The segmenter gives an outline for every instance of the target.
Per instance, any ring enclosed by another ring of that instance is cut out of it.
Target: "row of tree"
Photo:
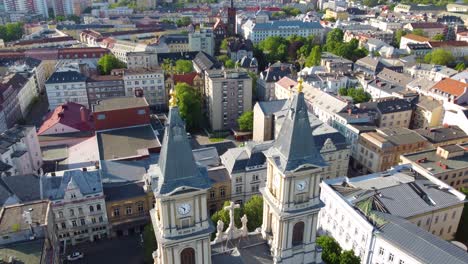
[[[6,42],[15,41],[21,39],[24,32],[23,29],[23,24],[21,23],[9,23],[5,25],[0,25],[0,38],[2,39]]]

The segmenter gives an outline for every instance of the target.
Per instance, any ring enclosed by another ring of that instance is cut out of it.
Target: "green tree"
[[[180,27],[184,27],[190,25],[192,22],[190,17],[182,17],[182,18],[177,20],[176,23],[177,26]]]
[[[258,75],[253,72],[249,71],[248,74],[249,76],[252,80],[252,94],[253,98],[256,98],[256,90]]]
[[[234,61],[230,59],[229,58],[226,62],[225,60],[224,66],[225,68],[230,69],[235,68],[235,64],[236,65]]]
[[[154,230],[152,224],[149,224],[144,227],[143,234],[144,262],[148,264],[155,262],[154,261],[152,255],[153,252],[157,249],[157,245]]]
[[[444,35],[439,33],[440,34],[436,34],[432,39],[436,41],[443,41],[445,40],[445,36]]]
[[[107,54],[105,55],[99,59],[98,64],[98,68],[101,74],[106,75],[110,74],[110,72],[114,69],[124,68],[125,64],[116,58],[113,54]]]
[[[245,112],[239,117],[237,121],[239,126],[239,129],[242,131],[253,131],[253,111],[248,111],[246,112]]]
[[[352,88],[347,90],[347,95],[352,97],[354,103],[358,103],[367,102],[372,98],[370,94],[366,92],[365,92],[363,88]]]
[[[71,15],[67,17],[67,21],[68,20],[74,21],[76,24],[80,24],[81,23],[81,19],[80,16],[75,15]]]
[[[289,45],[288,41],[284,38],[279,36],[271,36],[260,42],[258,46],[265,54],[266,58],[268,62],[282,61],[286,61],[287,55],[287,46]]]
[[[348,94],[348,89],[344,87],[342,87],[338,89],[338,94],[341,96],[347,96]]]
[[[414,29],[411,33],[415,35],[422,36],[426,36],[426,33],[421,29]]]
[[[289,6],[285,6],[282,8],[282,12],[285,13],[286,16],[296,16],[302,13],[300,10],[300,9]]]
[[[245,203],[243,210],[248,220],[247,226],[249,231],[251,232],[262,225],[263,217],[263,200],[262,196],[257,195],[253,195],[252,198]]]
[[[400,46],[401,38],[401,37],[406,35],[407,33],[406,31],[402,29],[398,29],[395,33],[394,43],[395,45],[393,46],[398,47]]]
[[[379,1],[377,0],[364,0],[362,1],[363,5],[370,7],[374,7],[378,5],[379,3]]]
[[[458,71],[462,71],[465,70],[466,67],[465,63],[461,62],[457,64],[454,69]]]
[[[178,73],[189,73],[193,71],[193,65],[192,61],[188,60],[177,60],[176,63],[175,67],[175,71]]]
[[[340,255],[342,250],[340,246],[332,237],[326,236],[321,236],[316,239],[316,243],[321,247],[322,247],[322,258],[325,263],[330,264],[340,264]]]
[[[61,22],[66,20],[66,17],[62,15],[57,15],[55,18],[55,19],[57,22]]]
[[[220,49],[225,50],[229,49],[228,48],[228,39],[226,38],[224,39],[223,39],[220,45]]]
[[[307,67],[316,66],[320,65],[321,57],[321,49],[319,45],[317,45],[313,47],[309,55],[306,60],[305,66]]]
[[[21,23],[9,23],[3,26],[0,26],[0,38],[4,40],[6,42],[15,41],[21,39],[24,31],[23,30],[23,24]]]
[[[341,253],[339,263],[340,264],[360,264],[361,262],[360,258],[356,256],[355,255],[353,251],[354,250],[346,250],[342,252]]]
[[[230,201],[225,201],[222,208],[214,214],[211,217],[212,222],[216,225],[218,220],[220,220],[224,222],[224,230],[226,230],[229,224],[230,220],[229,211],[223,209],[225,207],[230,205]],[[239,228],[243,226],[242,225],[240,218],[242,217],[243,213],[243,208],[236,208],[234,211],[234,220],[235,226]]]
[[[429,53],[424,57],[424,61],[427,63],[439,65],[446,65],[444,66],[451,64],[455,61],[455,59],[451,53],[452,52],[441,49],[436,49]]]
[[[181,117],[186,121],[187,130],[192,131],[199,128],[200,123],[202,115],[201,110],[201,98],[199,94],[192,87],[185,83],[178,83],[175,87],[177,103]]]

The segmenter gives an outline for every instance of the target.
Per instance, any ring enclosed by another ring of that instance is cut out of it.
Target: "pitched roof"
[[[29,174],[27,175],[18,175],[10,177],[2,177],[1,181],[13,194],[17,196],[21,203],[33,201],[40,200],[40,193],[39,178],[37,175]]]
[[[40,135],[55,125],[60,124],[79,130],[80,132],[85,131],[90,131],[94,130],[94,123],[89,119],[90,111],[83,105],[72,102],[68,102],[55,108],[54,111],[49,113],[37,132],[38,135]],[[86,118],[86,120],[82,120],[81,112],[84,111],[84,115]],[[60,133],[63,131],[59,131],[56,133]]]
[[[441,24],[443,23],[429,22],[419,22],[417,23],[410,23],[411,27],[414,29],[425,29],[432,28],[430,29],[439,28],[445,28],[445,25]]]
[[[384,220],[383,224],[379,225],[376,235],[387,241],[398,248],[419,261],[420,263],[435,264],[443,263],[460,264],[468,263],[468,255],[465,251],[453,244],[431,234],[423,229],[404,219],[385,213],[374,211],[376,215]]]
[[[291,79],[287,76],[282,77],[280,80],[276,82],[276,84],[286,89],[290,89],[292,87],[296,87],[297,83],[297,82]]]
[[[196,163],[186,134],[185,125],[180,116],[178,106],[170,108],[163,140],[163,144],[158,164],[156,168],[156,172],[159,176],[154,190],[155,195],[166,195],[171,193],[181,187],[190,187],[198,189],[208,189],[211,185],[211,181],[208,177],[206,167],[199,167]]]
[[[407,34],[403,36],[402,37],[402,38],[406,38],[414,41],[423,42],[428,42],[430,39],[426,37],[421,36],[413,34]]]
[[[221,67],[221,63],[216,59],[210,55],[202,51],[200,51],[195,57],[193,60],[193,61],[202,71],[214,69],[220,69]]]
[[[281,30],[285,28],[289,30],[292,28],[303,29],[323,29],[322,25],[318,22],[305,22],[297,20],[274,20],[276,21],[271,21],[263,23],[256,23],[253,28],[253,30]]]
[[[174,74],[173,77],[174,84],[182,83],[186,83],[192,86],[194,82],[195,77],[198,75],[196,72],[191,72],[193,73],[179,74]]]
[[[454,96],[460,96],[465,93],[466,89],[468,88],[468,84],[458,81],[454,80],[450,78],[446,78],[436,83],[432,88],[432,89],[436,89]]]
[[[100,172],[99,170],[85,171],[78,169],[73,170],[58,172],[56,174],[62,173],[62,175],[52,176],[47,176],[41,179],[43,186],[44,198],[48,198],[52,200],[63,199],[68,186],[71,184],[76,186],[79,190],[81,194],[85,195],[94,194],[102,192],[102,186]]]
[[[267,153],[267,155],[272,157],[279,156],[277,165],[284,171],[290,171],[295,170],[306,164],[319,167],[325,166],[326,164],[316,146],[312,133],[312,129],[310,125],[308,111],[304,97],[304,93],[301,92],[294,95],[290,102],[286,116],[277,138],[272,148]]]
[[[54,72],[49,78],[46,82],[46,84],[62,83],[75,82],[85,82],[87,78],[85,76],[78,72],[74,71],[66,71],[62,72]]]
[[[115,97],[111,98],[108,98],[98,101],[98,103],[94,105],[93,106],[93,112],[115,111],[113,110],[129,109],[143,107],[147,107],[149,106],[145,98],[146,97]]]

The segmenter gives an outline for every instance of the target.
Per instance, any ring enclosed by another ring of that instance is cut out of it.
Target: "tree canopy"
[[[306,60],[305,66],[307,67],[316,66],[320,65],[321,57],[321,47],[318,45],[317,45],[313,47],[309,55]]]
[[[143,234],[143,240],[144,246],[143,244],[144,255],[144,259],[145,263],[153,263],[154,261],[152,255],[153,252],[157,249],[157,245],[154,230],[152,224],[149,224],[144,227]]]
[[[368,51],[359,47],[359,43],[357,39],[353,39],[347,43],[343,42],[344,32],[340,29],[337,28],[332,30],[327,34],[327,38],[326,43],[324,46],[324,50],[334,54],[350,60],[355,61],[368,55]]]
[[[435,35],[435,37],[434,35],[432,39],[438,41],[443,41],[445,40],[445,36],[442,34],[439,33]]]
[[[262,196],[256,195],[254,195],[251,199],[246,202],[243,208],[243,210],[247,217],[248,221],[247,226],[249,231],[251,232],[262,225],[263,219],[263,200]]]
[[[185,120],[186,124],[187,130],[192,131],[199,128],[201,119],[202,118],[202,114],[201,110],[202,104],[201,96],[196,92],[194,88],[189,85],[185,83],[178,83],[175,87],[177,103],[181,117]]]
[[[0,38],[4,40],[6,42],[15,41],[21,39],[23,34],[23,24],[21,23],[8,23],[5,25],[0,25]]]
[[[126,68],[125,67],[125,63],[124,63],[119,60],[112,54],[107,54],[105,55],[99,59],[98,64],[98,68],[101,74],[106,75],[110,74],[110,72],[114,69]]]
[[[188,60],[177,60],[176,63],[175,67],[175,71],[178,73],[189,73],[193,71],[193,65],[192,61]]]
[[[343,251],[341,247],[334,238],[327,236],[319,236],[316,241],[317,244],[322,247],[322,258],[325,263],[330,264],[360,264],[360,258],[354,255],[353,250]]]
[[[427,63],[439,65],[444,65],[446,66],[453,63],[455,59],[451,52],[443,49],[436,49],[429,53],[424,57],[424,61]]]
[[[406,31],[402,29],[398,29],[395,33],[394,42],[394,46],[398,48],[400,46],[401,38],[401,37],[406,35],[407,33]]]
[[[372,97],[371,96],[369,93],[365,92],[363,88],[345,88],[343,87],[338,90],[338,94],[342,96],[349,96],[353,98],[353,102],[356,103],[368,102]]]
[[[190,17],[183,17],[181,18],[176,21],[176,25],[179,27],[184,27],[190,25],[192,22]]]
[[[253,131],[253,113],[252,111],[249,111],[245,112],[239,117],[237,121],[239,126],[239,129],[242,131]]]
[[[464,62],[461,62],[457,64],[454,69],[458,71],[462,71],[466,69],[466,66]]]

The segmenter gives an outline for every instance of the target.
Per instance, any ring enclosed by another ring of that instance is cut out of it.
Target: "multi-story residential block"
[[[260,188],[265,187],[266,177],[266,159],[263,152],[269,149],[273,144],[272,140],[267,142],[259,143],[249,142],[243,147],[227,149],[229,150],[221,156],[221,161],[228,171],[231,182],[231,200],[238,204],[242,204],[246,202],[254,195],[260,194]]]
[[[188,51],[202,51],[212,56],[214,55],[215,42],[213,30],[209,28],[201,28],[189,33],[188,36]]]
[[[50,203],[49,201],[36,201],[3,207],[0,213],[0,233],[1,237],[0,242],[1,247],[0,251],[0,255],[7,259],[22,263],[60,263],[60,249],[55,231],[56,229]]]
[[[49,105],[49,109],[54,109],[60,105],[64,104],[67,102],[73,102],[88,106],[89,104],[86,88],[86,77],[83,75],[75,71],[66,71],[62,72],[57,72],[53,73],[46,83],[46,89]]]
[[[358,143],[358,156],[356,161],[360,163],[362,170],[366,172],[377,172],[386,170],[399,163],[400,155],[421,150],[427,147],[428,143],[426,139],[417,133],[406,128],[385,128],[383,129],[379,129],[375,132],[370,132],[361,134]]]
[[[5,131],[0,135],[1,163],[2,165],[0,171],[4,174],[8,176],[31,174],[37,173],[41,167],[43,163],[40,147],[35,127],[33,126],[19,126],[15,125],[15,126]]]
[[[449,78],[454,75],[458,73],[457,71],[453,69],[446,66],[427,64],[421,63],[416,64],[411,67],[405,67],[404,72],[410,75],[413,79],[422,78],[426,81],[431,81],[438,82],[445,78]],[[407,86],[411,90],[410,84],[412,83],[408,83]]]
[[[157,53],[153,52],[129,52],[125,55],[127,55],[127,68],[131,70],[135,70],[149,68],[153,68],[158,66],[158,57]]]
[[[433,97],[438,100],[445,102],[449,102],[457,104],[462,104],[468,102],[468,84],[460,81],[454,80],[449,78],[445,78],[436,83],[433,87],[428,90],[428,95]]]
[[[292,35],[296,35],[304,37],[308,37],[314,35],[316,40],[320,42],[324,39],[325,30],[319,22],[304,22],[297,20],[277,20],[275,21],[270,21],[263,23],[251,23],[249,27],[243,27],[244,33],[244,38],[249,39],[255,44],[257,44],[263,40],[270,36],[276,36],[287,37]]]
[[[179,74],[175,74],[167,75],[165,79],[166,94],[170,94],[170,90],[175,88],[175,86],[179,83],[185,83],[193,87],[202,98],[204,97],[204,81],[200,74],[196,72],[190,72],[192,73]]]
[[[318,227],[318,234],[333,236],[344,250],[353,250],[356,256],[360,257],[362,263],[415,263],[419,264],[428,263],[463,263],[468,261],[468,254],[462,249],[443,239],[451,239],[456,231],[463,207],[465,196],[444,183],[430,177],[421,177],[406,164],[384,172],[352,178],[344,177],[322,181],[320,196],[325,205],[319,214]]]
[[[400,61],[391,59],[387,59],[378,57],[378,58],[367,56],[356,61],[354,65],[354,71],[358,72],[362,72],[369,76],[373,77],[379,73],[386,68],[393,71],[398,72],[403,72],[404,67]]]
[[[234,39],[233,39],[228,42],[227,53],[230,58],[234,61],[238,61],[245,57],[249,58],[253,58],[253,51],[254,47],[252,41],[248,39],[247,40],[236,38]]]
[[[126,95],[125,91],[125,87],[123,77],[119,75],[94,75],[87,79],[86,84],[88,99],[90,105],[89,108],[97,102],[97,101],[108,98],[125,96]]]
[[[291,64],[276,62],[259,74],[259,78],[257,80],[257,96],[260,101],[266,101],[278,99],[285,99],[283,98],[276,98],[276,92],[275,83],[279,81],[284,77],[293,78],[293,67]]]
[[[281,100],[265,101],[259,101],[255,104],[253,112],[254,112],[253,133],[253,141],[260,142],[272,140],[275,138],[275,125],[276,113],[280,111],[284,107],[286,103],[286,99]]]
[[[430,175],[439,180],[442,181],[456,189],[464,188],[468,186],[468,154],[466,150],[468,146],[466,142],[465,144],[440,146],[435,149],[426,150],[414,153],[405,154],[401,156],[401,164],[411,163],[414,168],[419,168],[417,169],[425,172],[423,173]]]
[[[185,52],[189,50],[189,38],[187,35],[181,34],[170,34],[166,35],[163,35],[159,40],[159,46],[164,46],[165,50],[166,48],[168,52]]]
[[[430,40],[430,38],[413,34],[406,34],[406,35],[401,37],[400,45],[400,49],[406,49],[408,44],[410,43],[415,44],[424,44],[429,42]]]
[[[392,97],[387,97],[389,98],[379,99],[372,102],[360,103],[358,108],[364,111],[371,111],[376,114],[372,116],[377,127],[382,128],[392,128],[396,127],[409,128],[411,120],[413,110],[413,106],[408,100]]]
[[[413,129],[419,128],[434,127],[441,125],[443,120],[444,112],[444,108],[442,103],[432,98],[427,96],[419,95],[414,109],[411,123],[410,127]]]
[[[66,171],[60,171],[42,176],[41,181],[42,199],[49,199],[52,203],[51,207],[57,228],[58,237],[63,246],[70,244],[74,245],[81,242],[94,241],[94,240],[104,238],[109,236],[109,228],[102,183],[101,178],[100,171],[92,167],[85,167],[85,168]]]
[[[24,72],[20,73],[10,73],[4,76],[1,80],[1,85],[4,85],[3,89],[11,87],[13,89],[17,90],[17,101],[22,118],[25,118],[28,114],[32,105],[33,101],[38,95],[38,89],[36,79],[34,74],[29,72]],[[9,120],[10,122],[13,120]]]
[[[403,29],[406,29],[410,31],[418,30],[422,30],[428,38],[432,38],[437,35],[440,34],[444,36],[446,35],[447,31],[447,26],[441,23],[433,22],[421,22],[417,23],[409,23],[403,26]]]
[[[45,0],[4,0],[3,3],[4,8],[6,12],[10,13],[14,13],[19,12],[17,13],[32,14],[37,14],[42,15],[43,18],[49,18],[48,8],[47,5],[47,1]]]
[[[225,202],[232,200],[231,195],[231,179],[227,170],[224,166],[217,166],[219,167],[208,168],[208,176],[212,181],[213,183],[211,187],[208,192],[209,194],[207,198],[207,205],[210,215],[212,215],[223,208]],[[194,152],[195,155],[195,149]]]
[[[100,169],[102,177],[103,190],[105,197],[105,204],[109,223],[111,230],[111,236],[125,236],[143,232],[144,226],[150,222],[149,210],[154,207],[154,203],[153,194],[147,184],[147,169],[150,162],[154,162],[154,159],[148,160],[118,161],[100,161]]]
[[[326,68],[328,72],[333,73],[348,73],[352,72],[353,68],[353,62],[336,55],[332,54],[333,53],[324,52],[321,56],[320,65]]]
[[[443,125],[445,126],[430,127],[426,127],[419,129],[413,130],[417,133],[426,138],[432,147],[436,147],[455,144],[461,144],[468,143],[468,133],[465,133],[459,126],[455,125]]]
[[[244,112],[252,110],[252,80],[246,71],[234,70],[229,70],[210,70],[206,71],[205,82],[206,107],[210,121],[211,129],[215,131],[232,129],[237,127],[237,120]]]
[[[144,96],[146,99],[149,105],[159,111],[161,111],[167,108],[167,101],[168,101],[164,83],[164,73],[161,69],[157,68],[150,68],[144,69],[143,68],[136,70],[125,70],[123,77],[125,88],[125,96]]]

